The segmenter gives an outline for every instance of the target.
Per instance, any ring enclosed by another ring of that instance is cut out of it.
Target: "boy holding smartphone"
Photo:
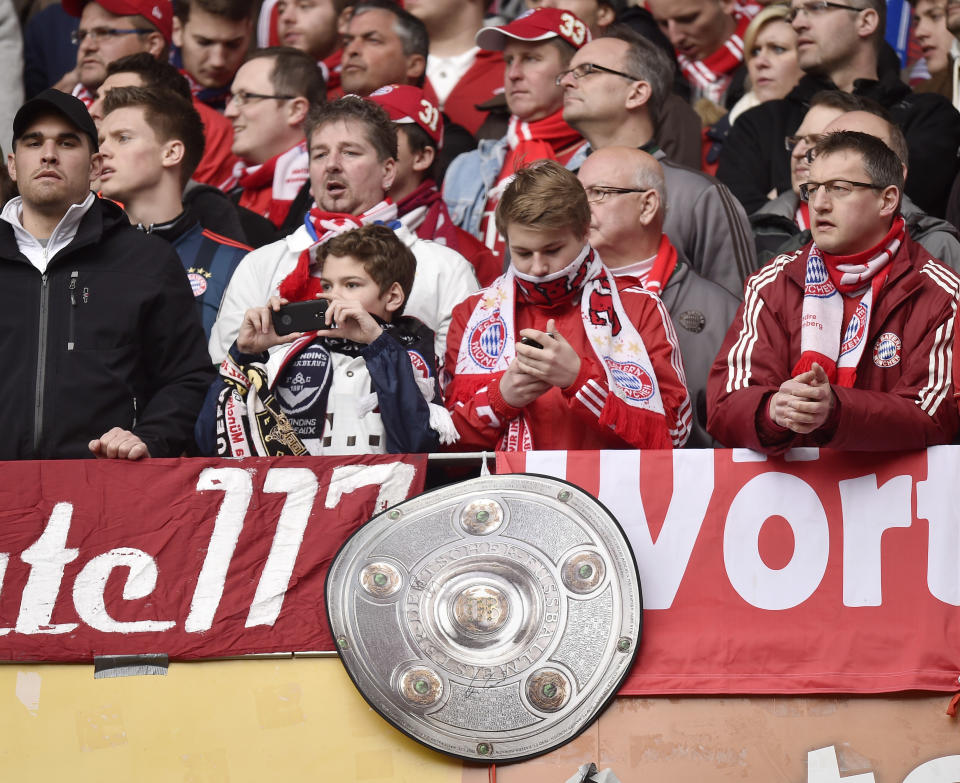
[[[512,258],[507,273],[454,308],[445,357],[446,402],[461,438],[459,448],[519,450],[646,448],[682,447],[691,429],[691,406],[676,337],[667,311],[657,296],[639,286],[634,278],[614,278],[587,241],[591,218],[587,197],[576,176],[554,161],[539,161],[517,172],[498,203],[495,217],[498,231],[504,236]]]
[[[322,275],[292,281],[266,305],[246,310],[237,338],[220,367],[220,376],[210,389],[195,431],[202,453],[221,456],[251,456],[429,452],[456,436],[447,413],[442,407],[436,382],[433,332],[416,319],[401,315],[416,272],[416,261],[409,249],[386,226],[370,225],[341,234],[315,248]],[[273,317],[290,301],[309,301],[319,297],[328,300],[324,328],[312,332],[277,335]]]

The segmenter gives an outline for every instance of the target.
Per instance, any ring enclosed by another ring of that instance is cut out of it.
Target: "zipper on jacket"
[[[76,292],[78,281],[78,270],[74,270],[71,274],[68,288],[69,290],[70,303],[68,335],[67,346],[67,351],[73,351],[75,347],[75,318],[77,303],[77,296]]]
[[[133,418],[131,428],[131,430],[136,427],[138,415],[137,400],[136,396],[133,396],[132,400],[133,406]]]
[[[43,273],[41,277],[39,316],[35,402],[33,449],[36,457],[40,457],[40,447],[43,425],[43,416],[44,396],[49,310],[49,296],[48,277],[47,273]],[[47,250],[44,247],[44,259],[46,262]]]

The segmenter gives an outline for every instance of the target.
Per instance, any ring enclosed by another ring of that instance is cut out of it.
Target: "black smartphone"
[[[524,345],[539,349],[543,349],[543,345],[537,341],[529,337],[521,337],[520,343]]]
[[[296,332],[306,332],[330,328],[334,325],[327,325],[324,319],[330,301],[324,299],[315,299],[306,301],[290,303],[273,312],[272,319],[275,330],[278,335],[284,335]]]

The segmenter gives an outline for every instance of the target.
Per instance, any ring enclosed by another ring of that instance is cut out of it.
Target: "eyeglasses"
[[[154,31],[151,30],[132,28],[117,28],[97,27],[89,30],[76,30],[71,32],[70,39],[73,45],[80,45],[88,38],[94,43],[110,38],[129,34],[146,35]]]
[[[635,76],[603,66],[591,63],[583,63],[574,68],[562,72],[558,74],[555,80],[556,85],[560,86],[563,79],[568,75],[572,76],[575,81],[579,81],[582,78],[591,74],[599,72],[607,73],[623,77],[632,81],[641,81],[640,77]]]
[[[791,152],[802,142],[809,147],[814,147],[824,136],[824,134],[809,134],[800,136],[793,135],[785,137],[785,147],[786,151]]]
[[[617,195],[631,193],[644,193],[649,191],[649,188],[643,189],[613,187],[591,186],[585,188],[588,202],[592,204],[602,203],[609,195]]]
[[[838,9],[852,11],[857,13],[866,9],[828,1],[829,0],[815,0],[807,2],[803,2],[791,7],[785,17],[788,22],[792,23],[801,11],[808,16],[817,16],[830,9]]]
[[[857,187],[878,190],[883,190],[884,186],[860,182],[836,179],[820,183],[816,182],[807,182],[799,185],[801,201],[808,202],[814,198],[819,190],[823,188],[827,195],[833,198],[841,199],[851,194]]]
[[[251,101],[268,99],[279,100],[289,100],[297,97],[292,95],[274,95],[253,93],[241,90],[231,93],[228,100],[234,103],[237,108],[241,107]]]

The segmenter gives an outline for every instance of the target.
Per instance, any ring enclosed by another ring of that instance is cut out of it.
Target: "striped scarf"
[[[793,377],[810,369],[815,361],[822,366],[832,384],[852,388],[856,378],[856,369],[862,356],[867,339],[871,315],[889,271],[889,266],[905,238],[905,225],[902,217],[897,217],[888,233],[880,243],[867,251],[851,256],[834,256],[820,251],[814,242],[811,246],[807,259],[801,323],[801,357],[793,369]],[[862,291],[862,295],[852,315],[844,325],[844,296],[852,296]]]

